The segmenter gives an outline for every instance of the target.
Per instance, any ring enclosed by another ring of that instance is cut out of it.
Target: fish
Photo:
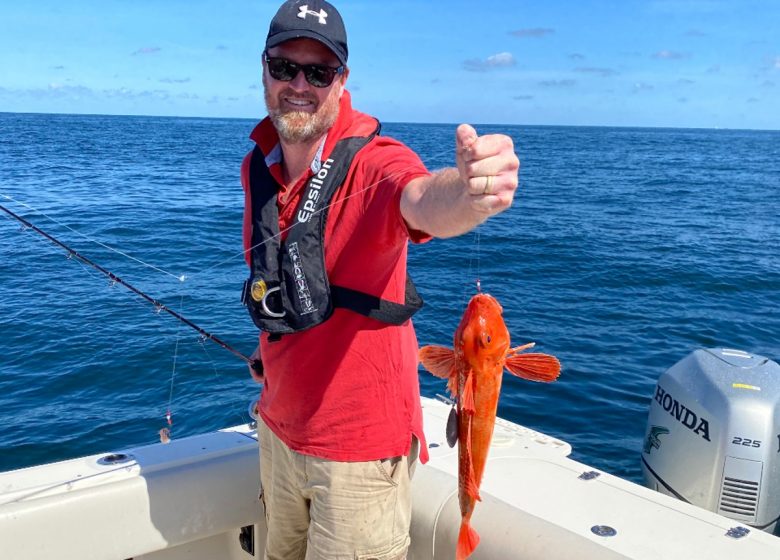
[[[456,560],[464,560],[475,550],[479,542],[479,536],[470,523],[476,502],[480,500],[479,491],[495,424],[498,401],[504,369],[523,379],[539,382],[552,382],[559,377],[561,366],[557,357],[541,353],[522,353],[536,345],[532,343],[510,348],[510,335],[502,316],[503,309],[498,300],[489,294],[480,292],[471,298],[454,334],[453,348],[434,345],[423,346],[419,351],[419,359],[425,369],[437,377],[448,380],[448,388],[455,401],[459,466],[458,489],[461,522],[456,549]]]

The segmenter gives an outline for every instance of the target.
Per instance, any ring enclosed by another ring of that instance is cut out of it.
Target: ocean
[[[571,443],[573,458],[616,475],[640,482],[640,455],[648,408],[658,376],[695,349],[724,346],[780,360],[780,132],[763,131],[482,125],[479,134],[500,132],[512,136],[522,163],[519,190],[512,208],[466,235],[411,247],[410,272],[427,304],[414,320],[420,344],[448,344],[478,277],[483,290],[499,298],[515,345],[535,340],[538,350],[558,355],[564,368],[558,382],[546,386],[505,376],[499,408],[501,416]],[[238,298],[247,270],[241,255],[242,193],[238,176],[241,159],[250,148],[251,120],[0,113],[0,203],[246,354],[253,352],[257,332]],[[247,408],[258,392],[242,361],[117,284],[0,212],[0,471],[157,442],[170,410],[172,437],[179,438],[248,421]],[[432,170],[453,164],[454,125],[385,123],[382,131],[409,144]],[[421,390],[426,397],[445,393],[444,382],[421,370]]]

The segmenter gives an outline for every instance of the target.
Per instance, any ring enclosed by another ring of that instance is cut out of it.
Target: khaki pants
[[[393,560],[405,558],[409,542],[409,530],[411,514],[411,494],[410,481],[419,451],[418,439],[414,438],[410,456],[366,462],[337,462],[304,455],[291,450],[260,420],[258,426],[261,467],[261,496],[268,526],[265,560]]]

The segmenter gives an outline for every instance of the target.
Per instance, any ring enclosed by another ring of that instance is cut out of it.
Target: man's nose
[[[305,78],[304,71],[301,69],[291,81],[289,85],[296,91],[304,91],[308,90],[310,86]]]

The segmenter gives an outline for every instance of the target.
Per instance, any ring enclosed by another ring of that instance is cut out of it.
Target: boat
[[[246,560],[263,557],[266,528],[258,497],[259,457],[254,422],[205,434],[0,473],[0,558],[11,560],[46,559],[77,560]],[[649,559],[767,560],[780,558],[780,540],[774,535],[684,501],[612,475],[571,459],[572,447],[564,441],[498,417],[478,503],[472,521],[482,540],[471,558],[479,559],[600,559]],[[416,468],[413,480],[413,514],[409,560],[453,559],[460,521],[457,491],[457,449],[447,446],[444,428],[452,406],[445,399],[421,398],[431,461]]]

